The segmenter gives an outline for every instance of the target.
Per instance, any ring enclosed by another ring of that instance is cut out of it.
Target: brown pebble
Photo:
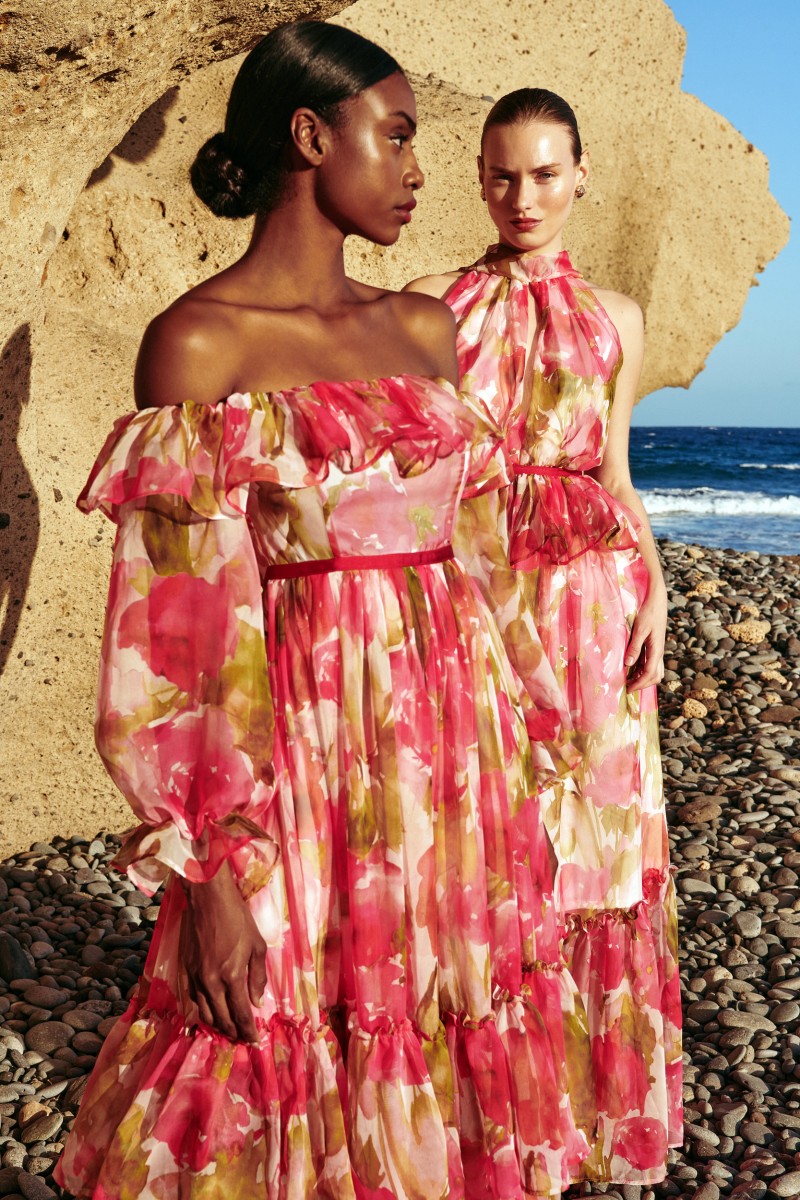
[[[25,993],[25,1002],[51,1010],[71,999],[69,991],[48,987],[38,983],[26,988]]]
[[[83,1031],[75,1034],[72,1040],[72,1048],[76,1050],[79,1054],[97,1054],[102,1046],[104,1038],[91,1031]]]
[[[46,1106],[37,1101],[29,1101],[21,1106],[18,1113],[18,1119],[20,1126],[24,1128],[28,1124],[35,1118],[43,1114],[48,1114],[51,1110]]]
[[[714,800],[706,798],[684,803],[679,809],[678,820],[692,826],[705,824],[718,818],[722,813],[722,807]]]
[[[26,1033],[26,1042],[28,1047],[48,1055],[59,1048],[66,1047],[74,1034],[74,1030],[68,1025],[60,1021],[49,1021],[36,1025]]]
[[[737,624],[726,625],[725,628],[728,634],[733,640],[747,644],[756,645],[762,643],[770,631],[771,626],[768,621],[751,619],[743,621]]]
[[[791,725],[800,720],[800,710],[790,705],[775,705],[761,710],[759,717],[760,721],[781,725]]]
[[[79,1031],[95,1031],[103,1019],[103,1015],[83,1007],[80,1007],[64,1013],[62,1018],[64,1022]]]
[[[66,1110],[75,1111],[79,1105],[87,1085],[89,1076],[88,1075],[82,1075],[70,1081],[64,1093],[63,1101],[63,1105]]]
[[[56,1194],[39,1176],[22,1171],[17,1182],[17,1186],[25,1200],[56,1200]]]
[[[61,1127],[64,1119],[61,1113],[49,1113],[36,1118],[23,1128],[20,1135],[20,1140],[27,1145],[37,1142],[50,1140]]]
[[[17,1181],[20,1173],[20,1169],[16,1167],[6,1166],[0,1169],[0,1195],[6,1196],[11,1190],[17,1186]]]

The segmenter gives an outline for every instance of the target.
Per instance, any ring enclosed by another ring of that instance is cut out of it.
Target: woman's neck
[[[352,285],[345,272],[343,251],[344,236],[341,230],[322,214],[310,198],[299,189],[268,214],[256,220],[249,247],[242,257],[231,269],[238,286],[248,293],[249,303],[258,304],[261,297],[266,307],[284,309],[308,307],[323,314],[336,310],[352,298]]]
[[[563,239],[559,237],[543,247],[520,247],[501,242],[501,244],[508,254],[520,257],[524,256],[531,257],[540,256],[550,258],[555,258],[564,251]]]

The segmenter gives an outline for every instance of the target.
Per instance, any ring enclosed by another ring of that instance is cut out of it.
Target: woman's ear
[[[329,137],[329,127],[312,109],[300,108],[293,114],[290,124],[290,139],[294,147],[309,166],[320,166],[328,145]]]
[[[480,194],[482,201],[486,200],[484,181],[484,163],[481,155],[477,155],[477,159],[478,175],[480,187]]]
[[[590,173],[590,156],[588,150],[584,150],[576,168],[576,185],[585,185]]]

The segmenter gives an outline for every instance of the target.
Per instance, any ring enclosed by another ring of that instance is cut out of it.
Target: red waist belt
[[[512,468],[515,475],[540,475],[553,477],[574,476],[583,476],[585,472],[563,467],[513,464]]]
[[[453,559],[453,549],[450,543],[433,549],[416,552],[359,556],[335,556],[331,558],[273,565],[267,568],[265,575],[267,581],[278,579],[290,579],[328,573],[356,570],[373,570],[421,566],[445,562]]]

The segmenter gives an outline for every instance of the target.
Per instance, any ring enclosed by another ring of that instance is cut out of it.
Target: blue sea
[[[682,542],[775,554],[800,554],[800,428],[650,427],[639,424],[631,429],[630,457],[633,480],[648,513],[655,535]]]

